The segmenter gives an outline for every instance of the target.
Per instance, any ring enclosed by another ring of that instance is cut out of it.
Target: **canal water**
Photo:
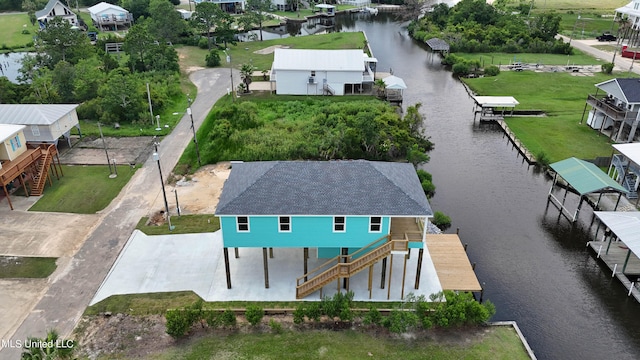
[[[404,28],[389,15],[380,13],[377,17],[355,14],[337,17],[338,27],[343,31],[365,30],[378,64],[378,72],[393,69],[394,74],[404,79],[408,87],[405,93],[405,105],[422,103],[426,129],[435,145],[430,162],[423,167],[433,174],[436,191],[432,204],[433,208],[449,215],[453,222],[452,229],[459,228],[462,241],[469,244],[468,253],[471,261],[477,263],[476,272],[485,290],[484,299],[492,301],[498,310],[493,320],[516,320],[539,359],[640,359],[640,305],[626,295],[626,290],[594,259],[584,245],[592,238],[588,229],[592,214],[591,208],[584,209],[577,227],[570,226],[553,205],[547,206],[547,195],[552,181],[525,163],[497,126],[473,124],[473,103],[462,84],[440,65],[437,58],[432,61],[424,47],[411,39]],[[568,208],[577,206],[576,197],[569,195]]]

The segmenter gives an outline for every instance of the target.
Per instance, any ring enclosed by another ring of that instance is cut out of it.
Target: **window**
[[[246,216],[239,216],[236,218],[237,224],[237,231],[240,232],[249,232],[249,218]]]
[[[382,228],[382,218],[380,217],[370,217],[369,228],[369,232],[381,232]]]
[[[279,232],[291,232],[291,217],[286,216],[283,216],[279,217]]]
[[[10,139],[10,144],[13,152],[14,151],[16,150],[15,142],[14,144],[14,139]]]
[[[311,76],[314,77],[316,76],[316,71],[311,71]]]
[[[36,137],[39,137],[40,135],[39,127],[35,125],[32,125],[31,128],[32,135]]]
[[[346,221],[345,217],[341,216],[337,216],[333,218],[333,231],[336,232],[346,232]]]
[[[17,145],[17,148],[20,148],[21,146],[20,136],[18,135],[17,134],[14,138]]]

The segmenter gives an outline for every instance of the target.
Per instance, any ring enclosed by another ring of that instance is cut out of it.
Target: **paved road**
[[[570,44],[577,49],[602,60],[610,62],[613,58],[613,52],[608,52],[592,47],[592,45],[605,45],[609,43],[601,43],[596,40],[579,40],[573,39]],[[620,55],[620,51],[618,49],[618,53],[615,58],[615,71],[625,72],[630,70],[636,74],[640,74],[640,59],[634,63],[632,59],[624,58]],[[558,37],[562,38],[565,42],[569,42],[569,38],[564,36],[559,35]],[[614,45],[616,43],[610,43]]]
[[[62,338],[68,338],[135,227],[140,218],[163,208],[163,203],[157,165],[150,157],[118,196],[103,213],[103,217],[67,266],[62,275],[58,277],[13,335],[11,340],[23,340],[31,336],[43,337],[48,329],[56,328]],[[200,126],[213,105],[230,88],[229,69],[222,68],[201,70],[191,74],[190,79],[198,87],[198,95],[192,105],[192,111],[196,128]],[[185,115],[170,135],[163,139],[159,147],[161,163],[165,177],[175,165],[188,144],[192,140],[191,123],[189,116]],[[16,359],[20,357],[21,349],[13,348],[0,349],[0,359]],[[239,79],[239,73],[234,75]]]

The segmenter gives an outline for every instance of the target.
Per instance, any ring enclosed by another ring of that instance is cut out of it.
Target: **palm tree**
[[[60,339],[56,329],[48,330],[47,336],[42,339],[30,337],[27,345],[29,345],[26,351],[22,352],[21,359],[26,360],[46,360],[67,359],[71,359],[76,345],[74,341],[70,340],[64,340]]]
[[[252,80],[251,78],[255,68],[252,64],[243,64],[241,67],[240,72],[242,81],[245,85],[246,87],[245,92],[249,92],[249,85],[251,84]]]
[[[374,83],[374,88],[376,89],[376,93],[378,97],[382,98],[384,95],[386,84],[383,79],[376,79]]]

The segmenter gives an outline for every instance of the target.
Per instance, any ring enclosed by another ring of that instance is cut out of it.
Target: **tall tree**
[[[186,22],[176,10],[172,3],[167,0],[151,0],[150,2],[149,9],[151,21],[149,25],[149,30],[158,41],[171,42],[176,42],[180,36],[186,31]]]
[[[99,86],[104,82],[105,77],[105,73],[99,69],[103,66],[103,62],[96,57],[91,57],[91,58],[80,60],[75,67],[74,90],[76,101],[81,102],[96,98],[98,95]]]
[[[52,84],[56,91],[62,103],[74,103],[75,101],[74,83],[76,74],[74,66],[63,60],[57,63],[52,72]]]
[[[93,50],[89,43],[88,37],[82,32],[72,28],[69,22],[60,17],[56,17],[48,22],[46,28],[39,32],[36,41],[36,48],[39,53],[46,54],[45,64],[52,69],[59,61],[64,60],[72,64],[76,64],[81,58],[87,57]]]
[[[138,78],[134,76],[125,68],[118,68],[109,73],[108,81],[102,85],[98,91],[101,101],[103,112],[101,120],[110,123],[121,121],[133,122],[139,118],[139,114],[145,111],[144,91],[143,90],[144,86]]]
[[[247,0],[245,6],[246,14],[242,16],[241,23],[245,25],[245,29],[249,28],[253,25],[258,25],[260,32],[260,41],[263,41],[263,23],[271,17],[268,13],[271,7],[271,0]]]
[[[134,20],[138,20],[141,17],[148,17],[150,13],[149,14],[149,10],[150,0],[121,0],[120,3],[121,6],[129,11],[133,16]]]
[[[223,12],[218,4],[216,4],[209,2],[203,2],[196,4],[195,11],[191,17],[191,21],[193,25],[198,31],[207,33],[208,45],[208,50],[211,50],[211,34],[214,27],[216,26],[217,20],[222,12]]]
[[[138,70],[142,71],[146,71],[146,65],[145,63],[152,46],[155,46],[154,41],[147,28],[147,23],[144,19],[131,27],[126,36],[123,47],[125,52],[130,56],[129,60],[132,71]]]

